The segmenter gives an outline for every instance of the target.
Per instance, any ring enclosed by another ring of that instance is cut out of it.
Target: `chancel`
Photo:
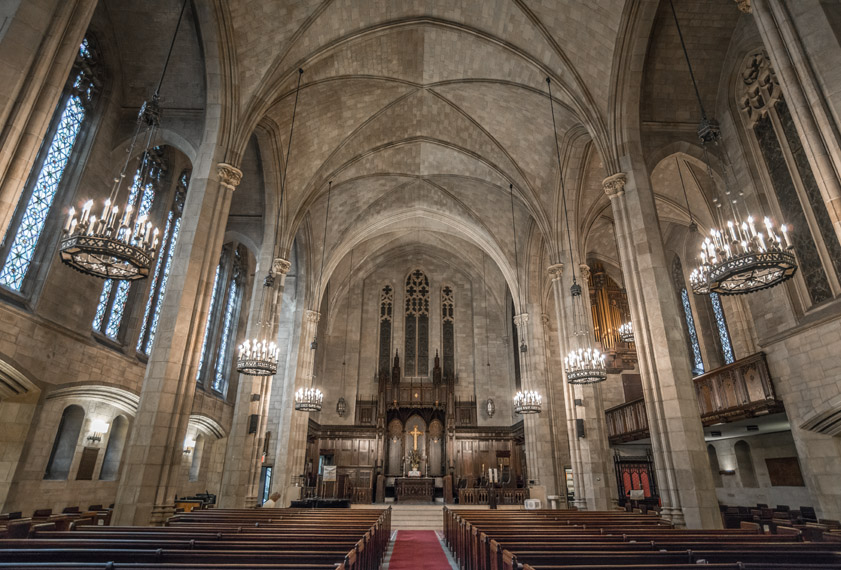
[[[6,0],[0,11],[0,564],[125,564],[136,541],[139,564],[246,567],[259,564],[373,570],[389,550],[396,568],[422,551],[450,552],[466,568],[570,567],[772,564],[755,544],[813,568],[838,566],[841,540],[841,15],[841,0],[506,0],[426,2],[407,0]],[[401,533],[390,551],[391,531],[442,531],[444,535]],[[607,544],[633,531],[634,539]]]

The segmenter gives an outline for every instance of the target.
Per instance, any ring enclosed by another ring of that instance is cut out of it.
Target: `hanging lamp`
[[[301,388],[296,392],[294,406],[296,410],[307,412],[321,412],[324,396],[321,390],[313,386],[315,375],[313,371],[311,380],[311,384],[309,388]],[[318,290],[323,290],[322,284],[324,263],[326,256],[326,240],[329,216],[332,180],[328,184],[327,199],[322,247],[321,265],[318,283]],[[316,322],[316,328],[313,340],[311,343],[311,350],[316,351],[318,346],[317,338],[318,336],[318,322]],[[313,369],[314,371],[315,355],[313,354]]]
[[[254,339],[246,339],[238,348],[238,356],[236,364],[237,371],[242,374],[254,376],[271,376],[277,373],[279,350],[275,342],[271,339],[274,334],[276,296],[274,290],[276,278],[274,267],[271,265],[263,283],[257,334]],[[289,137],[283,175],[281,179],[281,191],[278,203],[277,219],[282,225],[282,206],[285,193],[285,182],[288,171],[289,158],[296,114],[300,87],[303,69],[299,69]],[[274,252],[277,247],[277,236],[284,234],[281,226],[281,231],[275,234]]]
[[[515,394],[513,408],[515,413],[522,414],[527,414],[540,413],[542,410],[542,397],[537,390],[526,390],[524,391],[519,391]],[[516,228],[514,210],[513,183],[509,185],[511,201],[512,225],[512,234],[515,258],[515,271],[516,277],[518,298],[520,298],[520,289],[518,255],[516,237]],[[520,349],[521,354],[528,353],[528,348],[523,337],[521,338]]]
[[[748,294],[778,285],[793,277],[798,268],[787,225],[781,224],[777,230],[774,223],[758,204],[759,215],[755,216],[749,211],[741,191],[736,195],[731,191],[728,179],[726,154],[722,146],[724,189],[724,199],[715,198],[714,226],[701,244],[700,263],[690,274],[690,286],[695,294],[715,293],[723,295]],[[672,0],[670,6],[699,107],[701,118],[698,133],[702,146],[708,175],[715,186],[708,154],[708,144],[718,148],[721,141],[721,132],[717,122],[707,117],[702,101]]]
[[[572,270],[572,284],[570,291],[572,298],[573,334],[577,346],[572,349],[564,359],[565,370],[568,383],[573,384],[591,384],[601,382],[607,379],[605,355],[592,345],[592,335],[586,318],[584,302],[582,296],[582,287],[577,282],[575,267],[573,260],[573,249],[564,183],[563,170],[557,132],[553,100],[551,92],[551,80],[548,76],[546,80],[548,87],[549,96],[560,181],[561,191]]]
[[[158,84],[151,99],[142,105],[138,114],[135,130],[121,172],[114,180],[111,191],[103,206],[99,219],[93,211],[94,200],[85,201],[78,216],[74,208],[70,208],[59,246],[59,256],[63,263],[85,274],[105,279],[132,280],[148,277],[158,244],[158,229],[149,221],[147,212],[141,212],[142,206],[135,209],[151,167],[150,149],[161,119],[160,92],[188,1],[184,0],[171,41]],[[141,157],[139,172],[134,182],[136,191],[129,184],[129,194],[120,216],[120,191],[136,145],[145,130],[145,149]]]
[[[343,417],[347,411],[347,403],[343,396],[345,385],[348,336],[349,311],[350,305],[349,301],[350,297],[352,278],[354,274],[354,251],[352,248],[350,262],[350,271],[348,279],[348,302],[346,302],[346,313],[344,337],[344,348],[342,366],[342,373],[340,397],[337,402],[336,407],[336,412],[339,417]]]

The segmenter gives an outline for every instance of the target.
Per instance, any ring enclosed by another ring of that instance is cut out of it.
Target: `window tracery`
[[[678,257],[675,256],[672,267],[672,276],[674,285],[680,300],[680,307],[683,314],[684,330],[690,355],[692,362],[692,374],[696,376],[704,373],[705,370],[693,314],[686,285],[681,263]]]
[[[379,368],[380,374],[386,373],[390,372],[391,336],[393,306],[394,298],[394,289],[389,285],[385,285],[380,292],[379,335]]]
[[[407,276],[405,293],[406,299],[405,322],[405,376],[426,376],[429,372],[429,354],[428,350],[429,332],[429,279],[420,269],[416,269]]]
[[[454,355],[455,351],[454,316],[454,291],[450,285],[443,287],[441,303],[442,311],[442,336],[443,358],[443,377],[451,382],[454,378]]]

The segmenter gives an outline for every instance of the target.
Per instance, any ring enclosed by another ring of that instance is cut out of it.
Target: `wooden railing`
[[[605,411],[609,439],[610,443],[618,443],[642,439],[649,436],[649,428],[644,399],[640,398],[614,407]]]
[[[489,504],[489,489],[482,487],[464,488],[458,490],[459,501],[459,505],[485,505]],[[507,505],[522,505],[525,500],[529,498],[529,490],[524,488],[513,489],[507,488],[496,489],[498,504]]]
[[[718,423],[733,421],[754,416],[783,411],[783,403],[777,399],[764,353],[760,352],[694,378],[695,388],[701,415],[702,423],[706,426]]]

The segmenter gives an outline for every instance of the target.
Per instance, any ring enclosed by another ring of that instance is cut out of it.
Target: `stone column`
[[[22,2],[10,21],[0,44],[0,153],[0,236],[5,233],[41,145],[73,65],[81,43],[97,4],[97,0],[65,0],[58,2]],[[52,11],[45,15],[43,10]]]
[[[607,441],[603,406],[599,386],[574,386],[568,383],[564,373],[563,384],[568,436],[573,474],[574,496],[573,505],[582,510],[605,510],[609,508],[611,495],[608,460],[609,446]],[[562,357],[571,351],[574,332],[570,326],[574,309],[572,295],[563,286],[563,264],[556,264],[547,268],[552,280],[558,326],[558,335],[559,351]],[[578,437],[576,421],[581,419],[584,423],[584,437]],[[589,271],[589,267],[581,264],[580,268]],[[582,281],[586,283],[586,277],[582,274]],[[580,401],[580,405],[575,404],[576,399]]]
[[[630,174],[619,173],[605,179],[602,186],[611,201],[617,246],[629,301],[656,470],[663,508],[662,515],[679,527],[702,528],[720,528],[721,521],[709,464],[697,400],[690,372],[689,358],[681,327],[674,325],[680,322],[680,315],[669,277],[652,189],[640,157],[624,156],[621,161]]]
[[[841,182],[838,177],[841,167],[841,137],[838,124],[829,108],[817,77],[792,18],[789,7],[782,0],[753,0],[751,6],[755,21],[780,83],[781,88],[792,115],[823,198],[837,237],[841,241]],[[834,41],[825,48],[839,50],[838,44]],[[825,18],[825,14],[817,13],[811,17]],[[820,7],[815,2],[812,10],[820,11]],[[805,26],[812,26],[806,19]]]
[[[287,507],[291,501],[299,498],[300,488],[295,486],[296,478],[304,472],[309,413],[294,410],[294,395],[297,389],[311,387],[313,380],[315,352],[311,347],[311,342],[315,337],[320,316],[318,311],[306,310],[301,333],[297,372],[293,378],[288,379],[284,392],[284,415],[281,419],[281,432],[278,438],[278,446],[276,466],[276,473],[278,477],[278,489],[282,494],[281,502]]]
[[[232,424],[225,455],[225,465],[222,477],[222,485],[218,503],[220,508],[248,508],[257,504],[258,490],[262,455],[273,376],[240,376]],[[262,315],[263,306],[262,294],[254,295],[246,338],[254,338],[259,336],[262,319],[279,313],[286,276],[291,266],[289,261],[279,258],[273,260],[271,275],[280,278],[265,293],[272,296],[268,308],[268,314]],[[255,434],[248,434],[249,418],[252,414],[258,417],[257,428]],[[268,333],[277,337],[276,320],[273,329]],[[258,284],[260,289],[266,287],[262,281]]]
[[[124,454],[122,473],[115,504],[114,522],[118,525],[142,525],[161,523],[174,512],[173,500],[178,489],[178,476],[183,454],[183,446],[195,393],[198,361],[219,252],[221,248],[232,195],[241,178],[241,172],[230,164],[218,163],[214,172],[199,172],[193,176],[183,218],[182,226],[158,327],[155,346],[150,356],[140,396],[139,407]]]

